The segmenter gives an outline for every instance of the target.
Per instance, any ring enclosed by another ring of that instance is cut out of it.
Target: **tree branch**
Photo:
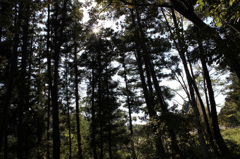
[[[173,8],[173,6],[172,5],[168,3],[164,3],[160,4],[156,3],[157,2],[150,4],[148,3],[142,4],[130,2],[128,2],[125,0],[118,0],[120,1],[124,3],[124,4],[136,6],[155,6],[162,7]]]

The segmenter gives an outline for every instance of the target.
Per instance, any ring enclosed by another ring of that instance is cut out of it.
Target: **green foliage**
[[[240,132],[239,134],[240,129],[238,127],[236,128],[232,128],[222,129],[221,132],[224,139],[225,139],[226,143],[231,151],[232,153],[227,157],[235,158],[239,158],[240,156]]]
[[[224,129],[222,130],[222,134],[224,138],[224,139],[234,141],[232,142],[236,142],[236,144],[240,145],[240,132],[239,134],[240,128],[236,127],[238,128],[230,128]]]
[[[239,99],[240,100],[239,82],[236,76],[237,75],[231,74],[229,78],[228,79],[231,83],[228,88],[230,89],[229,92],[226,93],[227,96],[225,100],[225,104],[223,108],[221,110],[219,114],[219,120],[222,125],[229,127],[235,127],[240,125],[240,115],[239,111],[240,105]]]
[[[171,145],[170,140],[170,135],[168,131],[169,129],[173,130],[173,131],[177,138],[180,150],[181,150],[181,155],[186,157],[191,157],[195,158],[199,152],[199,145],[195,143],[197,143],[198,142],[197,135],[195,132],[195,128],[194,117],[192,114],[183,114],[175,110],[174,114],[173,112],[166,113],[160,117],[159,118],[157,123],[156,123],[158,128],[156,133],[157,133],[161,134],[163,139],[164,139],[164,145],[169,152],[168,151],[169,154],[173,153],[174,149],[173,151],[170,146]],[[166,125],[164,121],[166,121],[167,119],[168,125]],[[194,154],[191,153],[195,152],[194,153]]]
[[[208,0],[198,0],[197,2],[198,6],[197,9],[199,13],[204,11],[203,16],[207,18],[208,17],[213,17],[216,25],[217,27],[221,27],[224,24],[233,23],[233,24],[238,22],[240,13],[239,6],[239,2],[238,4],[236,0],[229,0],[231,1],[225,0],[216,0],[212,1]]]
[[[134,136],[133,140],[135,145],[135,149],[136,151],[137,157],[141,159],[148,158],[150,159],[155,157],[156,156],[155,153],[154,136],[151,130],[152,130],[151,125],[147,124],[145,125],[134,125]]]

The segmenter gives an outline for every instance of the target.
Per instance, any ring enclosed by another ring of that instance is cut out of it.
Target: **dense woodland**
[[[240,143],[224,136],[224,132],[234,129],[239,133],[240,119],[240,86],[240,2],[235,0],[111,0],[0,0],[0,158],[6,159],[141,159],[196,158],[239,158],[240,152]],[[221,111],[217,111],[216,97],[219,92],[219,87],[226,98],[225,102],[221,103]],[[114,27],[106,27],[102,24],[110,21]],[[172,87],[166,84],[174,81],[179,84]]]

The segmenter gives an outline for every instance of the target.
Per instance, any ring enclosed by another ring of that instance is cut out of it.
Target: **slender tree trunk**
[[[146,64],[149,68],[150,73],[153,81],[154,86],[160,105],[162,113],[164,114],[168,112],[166,104],[164,100],[164,98],[162,94],[161,87],[160,89],[159,83],[156,76],[156,71],[155,73],[154,67],[151,61],[151,57],[150,57],[148,52],[147,49],[146,44],[145,35],[142,28],[141,21],[139,14],[138,7],[136,7],[136,13],[137,21],[141,37],[141,43],[142,49],[144,53],[144,60]],[[174,151],[176,151],[177,154],[181,155],[181,153],[177,143],[176,136],[172,128],[169,128],[169,132],[172,143],[172,147]],[[168,122],[166,121],[165,121],[166,123]]]
[[[54,84],[51,91],[52,98],[52,102],[53,110],[52,108],[53,124],[53,159],[60,159],[60,141],[59,122],[59,117],[58,92],[59,72],[59,63],[60,55],[61,51],[60,50],[63,43],[63,33],[65,25],[66,10],[67,2],[69,0],[64,0],[63,4],[62,13],[61,12],[63,19],[62,17],[61,23],[62,21],[61,26],[54,26],[54,34],[55,32],[54,41],[54,77],[53,75]],[[59,9],[59,4],[56,2],[54,2],[55,10],[55,20],[59,20],[58,17],[60,12]]]
[[[203,51],[203,47],[201,42],[199,42],[199,47],[201,55],[200,58],[203,69],[205,79],[206,79],[207,86],[210,100],[211,108],[211,112],[212,122],[213,130],[215,138],[220,150],[222,153],[226,153],[228,152],[228,148],[226,144],[223,139],[222,135],[221,135],[218,122],[218,118],[216,109],[216,105],[215,101],[214,94],[211,81],[208,70],[205,59],[205,56]]]
[[[78,155],[79,159],[83,159],[82,153],[81,138],[80,124],[79,113],[79,102],[78,104],[79,100],[78,87],[78,70],[77,66],[78,68],[77,63],[77,47],[75,42],[74,51],[74,58],[75,68],[74,66],[75,72],[75,96],[76,100],[75,98],[76,110],[76,119],[77,129],[77,133],[78,149]]]
[[[153,64],[151,62],[150,57],[147,50],[146,45],[145,39],[145,35],[143,31],[139,14],[138,9],[137,7],[136,10],[136,14],[138,26],[140,28],[138,28],[140,32],[141,40],[140,39],[142,49],[144,53],[144,60],[148,66],[149,68],[150,73],[152,78],[155,90],[157,94],[158,100],[159,101],[162,112],[167,112],[166,104],[165,103],[162,95],[161,88],[159,86],[158,82],[154,68]]]
[[[69,131],[68,129],[69,141],[69,159],[73,158],[72,157],[72,147],[71,132],[71,126],[70,111],[69,100],[67,100],[68,114],[68,127]],[[69,98],[68,96],[67,98]]]
[[[95,87],[94,83],[95,83],[94,73],[94,69],[92,69],[92,77],[91,86],[92,90],[91,103],[92,105],[91,106],[92,122],[91,127],[92,131],[91,135],[93,151],[93,155],[94,159],[98,159],[97,153],[96,142],[95,138],[96,134],[96,129],[95,114],[95,100],[94,102],[95,95],[94,91]]]
[[[18,110],[18,132],[18,154],[17,152],[18,159],[22,159],[24,157],[23,154],[24,147],[23,140],[24,140],[23,135],[23,113],[26,102],[26,98],[25,97],[26,93],[25,89],[26,90],[26,68],[27,64],[28,48],[28,36],[29,18],[29,10],[30,6],[29,3],[31,2],[26,2],[28,3],[23,5],[23,9],[26,11],[23,17],[24,22],[25,24],[23,27],[23,43],[22,50],[21,69],[21,84],[19,92],[20,94],[20,102]]]
[[[182,49],[178,48],[179,53],[180,57],[182,60],[184,67],[185,72],[187,77],[187,80],[189,84],[189,88],[191,97],[192,101],[191,99],[192,106],[194,111],[195,121],[196,124],[199,137],[199,142],[200,142],[203,154],[203,158],[207,159],[208,158],[210,157],[209,154],[206,143],[204,137],[202,129],[200,123],[199,117],[200,115],[197,106],[194,94],[193,86],[194,84],[191,77],[189,70],[187,66],[187,62],[183,52],[182,53]],[[174,23],[177,30],[178,28],[178,27],[175,15],[173,11],[172,12],[173,17],[174,21]],[[180,39],[178,35],[178,37],[179,41]],[[176,34],[180,35],[178,33]],[[178,42],[180,43],[180,41]]]
[[[149,96],[149,92],[147,88],[147,84],[146,84],[143,70],[142,63],[142,57],[140,53],[140,45],[139,43],[140,39],[139,35],[135,21],[135,17],[132,8],[131,10],[132,22],[135,29],[135,36],[136,52],[135,56],[137,60],[138,68],[141,80],[143,91],[143,92],[147,107],[150,118],[153,119],[156,115],[156,113],[154,109],[151,101]],[[166,154],[163,145],[162,140],[160,134],[158,134],[154,136],[155,138],[156,152],[160,159],[161,158],[165,158]],[[154,125],[153,128],[153,133],[155,134],[157,128]]]
[[[201,32],[205,32],[206,30],[213,35],[215,34],[217,36],[217,40],[220,42],[222,42],[222,40],[221,38],[216,31],[216,30],[210,27],[201,20],[195,13],[193,7],[188,4],[178,0],[171,0],[173,8],[176,10],[186,18],[190,20],[190,21],[194,23],[194,24]],[[227,57],[228,55],[229,54],[225,53],[225,56],[229,59],[227,63],[236,74],[240,81],[240,64],[237,56],[233,57]],[[239,33],[238,31],[237,29],[237,33]],[[233,29],[236,31],[234,28]],[[221,139],[220,140],[222,143]]]
[[[109,148],[108,147],[109,151],[109,158],[112,159],[113,159],[112,150],[112,139],[111,135],[112,137],[111,128],[111,121],[112,120],[108,119],[108,140],[109,146],[108,144]]]
[[[51,58],[51,54],[49,50],[50,48],[50,4],[48,4],[48,11],[47,18],[48,16],[47,23],[47,49],[46,47],[47,59],[48,81],[48,97],[47,106],[48,104],[47,111],[47,159],[50,159],[50,131],[49,133],[50,129],[50,116],[51,102],[52,98],[51,100],[52,81],[52,75]]]
[[[202,32],[208,32],[213,34],[211,35],[216,35],[219,41],[222,41],[221,37],[218,34],[215,29],[210,27],[201,20],[195,13],[193,8],[195,7],[188,5],[190,4],[185,2],[187,1],[174,0],[170,0],[171,6],[165,6],[172,9],[174,9],[180,13],[182,15],[189,20]],[[237,59],[239,58],[236,56],[234,57],[230,57],[227,63],[236,74],[240,81],[240,63]],[[239,33],[237,29],[231,26],[232,29],[238,33]],[[163,3],[159,3],[158,7],[166,7],[161,4]],[[228,56],[226,52],[224,56]],[[127,3],[126,1],[123,2]]]
[[[203,115],[204,121],[206,125],[207,134],[208,134],[207,138],[208,138],[211,145],[213,149],[216,154],[219,154],[218,150],[214,142],[212,133],[211,131],[209,122],[205,108],[205,107],[200,94],[198,88],[194,79],[192,78],[194,77],[190,77],[192,81],[193,85],[193,87],[196,93],[200,103],[201,108]]]
[[[199,140],[201,147],[204,159],[208,159],[210,157],[209,154],[206,143],[204,137],[200,122],[199,117],[199,113],[196,102],[194,94],[193,86],[192,82],[191,77],[184,54],[177,44],[176,40],[174,38],[174,43],[182,60],[184,68],[187,78],[189,90],[190,91],[191,101],[192,107],[194,111],[195,122],[198,134]],[[172,35],[172,32],[166,17],[164,12],[162,8],[162,12],[166,21],[167,21],[169,30]],[[178,26],[176,21],[176,18],[174,18],[174,12],[171,13],[173,13],[174,23],[177,30]]]
[[[196,100],[194,95],[193,84],[189,71],[187,67],[187,63],[183,53],[181,53],[179,52],[181,58],[184,66],[185,71],[189,85],[189,88],[191,97],[191,101],[192,107],[194,111],[195,121],[198,133],[200,145],[201,145],[203,156],[204,159],[208,159],[210,157],[209,154],[206,143],[204,137],[200,122],[199,117],[200,119],[199,115],[200,116],[197,106]]]
[[[109,151],[109,158],[112,159],[113,159],[112,150],[112,140],[111,125],[111,111],[110,111],[108,113],[108,141],[109,145],[108,143],[109,149],[108,147]],[[109,97],[110,94],[109,91],[108,74],[108,70],[106,67],[106,73],[105,77],[106,75],[106,79],[105,81],[107,86],[106,90],[107,88],[107,100],[106,98],[107,102],[107,105],[108,109],[111,110],[111,105],[109,101],[110,100]]]
[[[6,91],[4,95],[3,109],[1,113],[0,120],[0,151],[2,150],[3,142],[8,123],[8,118],[9,110],[12,94],[13,87],[14,83],[14,79],[16,76],[15,72],[16,74],[18,59],[17,61],[18,56],[18,52],[19,38],[19,33],[21,25],[22,13],[21,8],[22,10],[22,4],[20,1],[19,5],[20,5],[18,13],[16,10],[15,15],[15,21],[14,23],[16,27],[16,29],[13,41],[13,48],[10,64],[11,62],[10,67],[9,74]],[[15,9],[17,8],[16,6]]]
[[[98,108],[99,106],[98,112],[100,121],[99,125],[100,123],[100,159],[103,159],[104,155],[102,154],[104,154],[103,145],[103,114],[102,116],[103,111],[102,108],[103,110],[102,101],[102,95],[101,80],[102,69],[101,62],[101,52],[98,51],[97,54],[97,61],[98,69],[97,67],[98,71]],[[97,45],[99,45],[99,40],[98,43]]]
[[[206,100],[207,107],[209,119],[211,119],[211,111],[210,107],[208,94],[206,86],[206,80],[204,74],[203,75],[204,81],[203,79],[204,85],[203,83],[204,87],[204,92]],[[211,122],[211,121],[210,120],[210,122]]]
[[[66,67],[65,78],[66,94],[66,98],[67,114],[67,119],[68,131],[69,139],[68,137],[69,141],[68,143],[69,145],[69,159],[73,158],[72,157],[72,148],[71,133],[71,122],[70,113],[69,94],[68,88],[69,86],[69,77],[68,79],[69,73],[69,68],[68,61],[69,57],[67,54],[66,61]]]
[[[4,138],[4,159],[8,159],[8,131],[6,131]]]
[[[136,152],[135,153],[134,143],[132,137],[133,139],[133,132],[132,117],[132,109],[130,101],[130,97],[129,92],[130,92],[128,82],[126,67],[125,60],[125,56],[126,55],[122,54],[123,61],[122,65],[123,63],[124,75],[125,87],[127,94],[126,93],[127,98],[126,102],[127,102],[128,109],[129,119],[129,127],[131,138],[131,145],[132,157],[133,159],[137,159]]]
[[[47,109],[47,159],[50,159],[50,131],[49,133],[50,129],[50,118],[51,114],[50,116],[51,101],[51,94],[50,96],[51,92],[51,88],[49,84],[48,89],[48,95],[47,106],[48,104]],[[49,69],[48,71],[50,71]]]
[[[200,103],[201,109],[203,114],[203,118],[206,125],[207,134],[206,138],[208,138],[211,145],[214,151],[218,156],[219,152],[214,142],[212,133],[210,127],[209,121],[207,115],[203,101],[199,92],[199,90],[196,83],[195,78],[193,71],[193,68],[189,57],[188,54],[188,53],[186,53],[187,55],[186,55],[189,62],[189,66],[191,71],[191,77],[190,77],[192,81],[193,85],[193,87],[196,93]],[[184,42],[183,40],[179,39],[178,39],[180,44],[183,46]],[[181,34],[179,32],[179,30],[177,34]],[[174,19],[176,19],[175,16]]]
[[[99,111],[100,125],[100,159],[103,159],[104,158],[104,154],[103,156],[104,153],[103,144],[103,125],[102,110],[102,104],[101,97],[100,96],[99,102]],[[100,80],[98,78],[99,82],[98,84],[100,84]],[[102,91],[98,92],[100,94],[98,95],[101,96],[100,92]],[[100,85],[99,88],[101,89]]]
[[[58,97],[58,75],[59,61],[60,47],[56,46],[59,44],[55,43],[54,67],[54,77],[53,75],[54,80],[54,84],[51,91],[52,101],[52,109],[53,127],[53,137],[52,135],[53,141],[53,159],[60,159],[60,140],[59,123],[59,114]]]
[[[53,85],[51,92],[52,100],[52,110],[53,128],[53,132],[52,136],[53,140],[53,159],[60,159],[60,141],[59,122],[59,114],[58,95],[58,88],[59,70],[58,72],[59,67],[60,49],[62,40],[60,39],[63,37],[59,37],[62,35],[61,29],[59,32],[58,27],[60,26],[54,26],[54,66]],[[54,4],[55,8],[55,20],[58,20],[59,8],[59,7],[56,1]]]

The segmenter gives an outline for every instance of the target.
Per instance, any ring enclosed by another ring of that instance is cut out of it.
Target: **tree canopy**
[[[240,124],[239,106],[240,52],[239,44],[240,40],[240,3],[235,0],[226,1],[192,0],[141,0],[80,0],[9,0],[0,1],[0,158],[35,159],[58,159],[62,158],[77,159],[129,159],[202,158],[206,159],[215,158],[240,158],[240,145],[232,140],[226,140],[226,133],[222,133],[224,128],[228,131]],[[221,103],[222,109],[218,112],[218,88],[225,91],[225,102]],[[228,80],[222,81],[224,77]]]

